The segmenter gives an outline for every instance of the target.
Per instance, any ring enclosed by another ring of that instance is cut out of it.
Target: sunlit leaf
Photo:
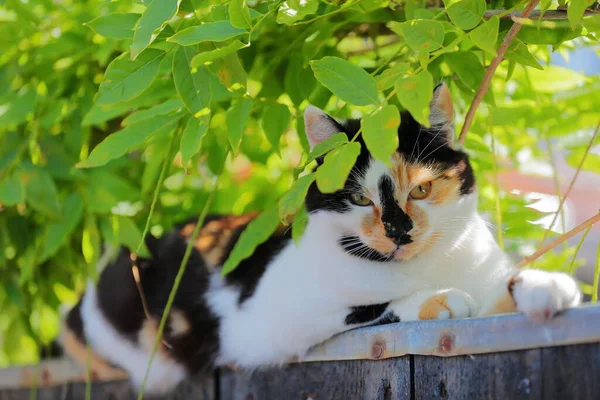
[[[182,158],[182,162],[184,166],[188,164],[193,156],[200,151],[201,144],[201,140],[208,130],[210,121],[210,115],[204,115],[200,119],[194,118],[189,118],[183,131],[180,143],[180,150]]]
[[[210,74],[205,67],[200,67],[193,69],[190,67],[190,63],[196,52],[191,49],[184,47],[180,47],[175,56],[173,62],[173,80],[178,93],[181,99],[191,114],[197,116],[204,110],[209,107],[212,96],[210,80]]]
[[[130,61],[127,53],[125,53],[115,59],[108,67],[105,74],[104,80],[100,86],[96,99],[96,103],[100,105],[123,102],[135,98],[145,90],[150,87],[157,75],[164,52],[150,48],[134,61]]]
[[[361,121],[362,133],[365,142],[371,154],[377,159],[391,166],[391,156],[397,149],[399,144],[398,137],[398,128],[400,124],[400,115],[397,107],[393,105],[389,105],[377,110],[372,114],[364,117]]]
[[[414,50],[418,52],[431,52],[440,48],[443,44],[445,33],[444,27],[440,22],[432,20],[423,20],[415,19],[391,26],[392,30],[405,38],[407,44]]]
[[[96,167],[104,165],[111,160],[120,157],[152,135],[173,129],[181,116],[179,115],[173,115],[171,116],[159,116],[147,119],[135,124],[130,125],[112,134],[95,147],[87,159],[77,164],[77,168],[85,168]]]
[[[232,251],[222,268],[222,276],[231,272],[245,259],[252,255],[257,246],[266,241],[275,231],[279,225],[278,208],[272,207],[262,213],[252,221],[248,225],[241,234]]]
[[[344,144],[348,143],[348,136],[344,133],[336,133],[327,139],[317,144],[310,153],[307,162],[310,162],[332,150]]]
[[[174,17],[177,12],[181,0],[156,0],[149,3],[136,25],[132,43],[130,47],[131,59],[134,60],[152,43],[164,28],[169,20]]]
[[[308,190],[313,181],[316,179],[316,175],[312,173],[304,176],[295,181],[293,185],[279,201],[279,218],[283,219],[289,215],[294,215],[303,204]]]
[[[429,104],[433,96],[433,90],[434,86],[431,74],[423,70],[419,74],[402,78],[395,83],[396,94],[401,105],[408,110],[415,119],[424,126],[429,126]]]
[[[295,216],[293,221],[292,228],[292,237],[296,246],[298,245],[303,236],[307,226],[309,220],[309,216],[306,210],[306,206],[301,206]]]
[[[486,9],[486,4],[485,0],[446,0],[445,3],[447,12],[450,19],[455,25],[464,30],[469,30],[477,26],[481,21]]]
[[[191,66],[194,68],[201,66],[206,63],[226,56],[235,52],[245,47],[249,46],[238,40],[234,40],[228,44],[218,48],[215,50],[201,52],[194,57],[191,62]]]
[[[353,167],[360,152],[361,147],[359,143],[355,142],[351,142],[337,148],[325,156],[323,165],[319,167],[316,173],[317,186],[322,193],[332,193],[344,187],[345,182]]]
[[[252,25],[250,13],[247,4],[247,0],[231,0],[228,10],[229,14],[230,21],[233,26],[237,28],[244,29],[250,29]]]
[[[281,24],[290,25],[305,18],[308,15],[314,14],[317,10],[319,5],[319,0],[288,0],[279,7],[277,14],[277,22]]]
[[[133,13],[110,13],[105,15],[102,15],[84,24],[92,29],[98,34],[108,38],[119,39],[127,39],[132,38],[136,24],[140,18],[141,14]]]
[[[496,54],[496,45],[498,37],[499,27],[499,19],[497,16],[493,16],[493,17],[486,21],[478,27],[470,32],[469,36],[475,45],[484,50],[494,55]]]
[[[233,105],[227,112],[227,121],[226,119],[227,126],[228,138],[234,153],[237,153],[241,140],[243,132],[249,117],[252,105],[252,99],[245,97]]]
[[[184,46],[188,46],[206,42],[220,42],[239,36],[244,33],[246,33],[246,30],[237,28],[229,21],[223,20],[225,21],[210,22],[184,29],[178,32],[167,40]]]
[[[380,90],[386,90],[394,86],[395,82],[400,78],[404,76],[409,69],[409,63],[397,63],[392,67],[384,71],[376,77],[377,85]]]
[[[568,4],[567,15],[568,15],[568,19],[572,29],[574,29],[580,22],[587,7],[590,2],[587,0],[570,0]]]
[[[377,84],[373,77],[361,68],[340,58],[328,56],[310,63],[316,79],[341,99],[355,105],[361,105],[378,104]]]
[[[285,131],[289,123],[291,116],[291,114],[287,106],[280,104],[274,104],[267,107],[263,113],[262,126],[268,140],[271,144],[275,152],[279,152],[279,143],[281,136]]]

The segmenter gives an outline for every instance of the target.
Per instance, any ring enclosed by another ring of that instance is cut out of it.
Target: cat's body
[[[372,159],[359,136],[362,150],[344,190],[324,195],[313,182],[305,202],[311,217],[298,247],[283,229],[262,245],[232,273],[221,278],[220,268],[250,217],[227,217],[211,219],[204,227],[179,290],[165,332],[165,339],[153,364],[148,389],[152,392],[167,391],[189,374],[226,363],[249,368],[301,359],[310,347],[348,329],[379,323],[425,319],[459,318],[520,310],[544,318],[581,301],[575,282],[566,275],[532,271],[518,271],[495,242],[477,208],[475,181],[466,154],[451,147],[448,134],[451,120],[446,87],[437,88],[431,112],[432,129],[423,128],[404,112],[398,134],[400,145],[389,166]],[[131,262],[127,251],[105,269],[97,288],[90,284],[80,306],[72,311],[67,322],[67,349],[78,347],[86,337],[98,356],[128,371],[135,386],[141,384],[159,320],[185,248],[190,224],[161,239],[148,239],[152,260],[138,260],[142,285],[152,317],[147,318],[131,272]],[[341,125],[313,107],[306,111],[307,133],[312,146],[342,130],[351,139],[359,128],[355,120]]]

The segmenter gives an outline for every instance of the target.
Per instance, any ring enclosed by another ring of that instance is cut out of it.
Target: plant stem
[[[531,262],[535,260],[547,252],[568,239],[572,237],[586,228],[600,221],[600,213],[598,213],[573,229],[557,238],[531,255],[524,258],[517,264],[517,267],[520,268]]]
[[[137,400],[142,400],[146,384],[149,374],[152,362],[161,342],[165,325],[176,294],[187,266],[192,250],[194,244],[203,224],[204,220],[217,191],[219,180],[222,174],[222,170],[214,181],[212,189],[205,203],[201,213],[198,219],[194,230],[189,239],[183,259],[181,263],[172,288],[170,293],[158,327],[157,334],[147,366],[144,378],[142,382]]]
[[[598,244],[596,263],[595,262],[594,276],[593,285],[592,302],[595,303],[598,301],[598,294],[600,275],[600,240]]]
[[[593,226],[591,225],[586,228],[586,229],[582,235],[575,250],[569,269],[569,275],[572,275],[578,253],[587,235]]]

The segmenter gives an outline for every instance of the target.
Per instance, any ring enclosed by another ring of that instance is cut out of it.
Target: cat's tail
[[[86,376],[89,368],[92,380],[109,380],[124,379],[128,376],[125,372],[113,366],[94,351],[87,343],[82,315],[82,305],[85,293],[79,301],[67,314],[63,321],[61,331],[58,342],[68,357],[77,362],[84,369]],[[94,295],[92,293],[87,295]]]

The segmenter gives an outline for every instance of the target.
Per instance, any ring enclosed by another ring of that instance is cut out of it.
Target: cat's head
[[[339,245],[352,255],[378,261],[408,260],[428,250],[436,244],[458,236],[464,228],[468,216],[476,211],[475,179],[467,154],[453,146],[453,108],[448,88],[442,83],[435,89],[430,108],[430,128],[423,127],[407,112],[401,113],[401,123],[398,129],[399,145],[391,160],[392,168],[372,158],[360,134],[356,140],[361,144],[361,152],[342,190],[329,194],[320,192],[315,182],[311,185],[306,200],[307,210],[316,218],[320,218],[333,226]],[[337,133],[344,132],[351,140],[360,128],[360,120],[337,121],[317,108],[311,106],[305,110],[306,133],[312,147]],[[322,158],[317,161],[320,167]]]

